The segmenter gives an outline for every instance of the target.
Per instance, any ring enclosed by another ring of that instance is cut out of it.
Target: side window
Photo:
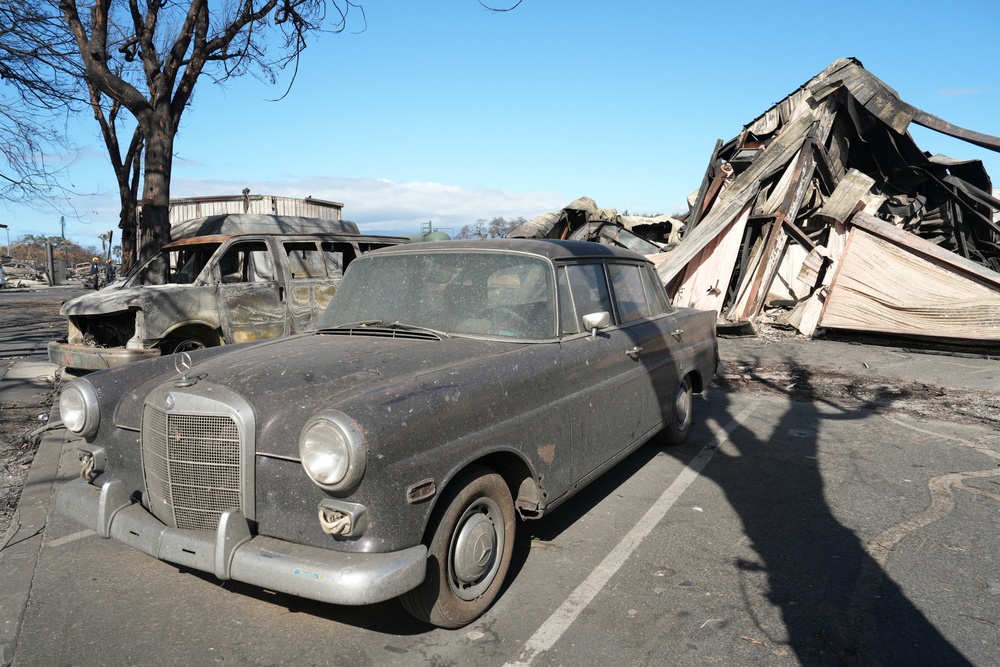
[[[584,315],[603,311],[612,312],[611,302],[602,264],[581,264],[579,265],[566,265],[559,272],[561,334],[569,334],[578,333],[585,330],[582,319]]]
[[[569,267],[562,267],[557,271],[558,285],[558,294],[560,309],[559,317],[560,321],[560,334],[565,335],[579,333],[580,329],[579,323],[576,313],[572,292],[570,288],[567,273]]]
[[[324,255],[313,242],[294,242],[283,244],[287,255],[290,274],[292,280],[319,279],[326,277],[325,265],[326,261]]]
[[[323,255],[326,265],[326,271],[328,276],[334,278],[341,278],[346,267],[356,256],[355,250],[352,244],[347,243],[322,242]]]
[[[254,249],[249,252],[249,267],[248,272],[251,282],[263,281],[264,282],[274,282],[276,279],[273,257],[265,244],[260,244],[260,247]]]
[[[652,297],[649,299],[652,317],[670,312],[672,309],[664,287],[655,269],[651,266],[647,265],[643,274],[644,280]]]
[[[234,243],[219,260],[219,270],[222,284],[265,282],[274,280],[274,268],[270,253],[265,243],[261,242]]]
[[[617,264],[610,264],[609,269],[622,324],[649,317],[651,312],[647,299],[648,285],[644,284],[641,274],[641,267],[637,265]]]
[[[170,283],[181,284],[191,284],[203,269],[206,259],[204,253],[196,250],[190,251],[185,250],[177,253],[175,266],[170,267],[173,269],[169,280]]]

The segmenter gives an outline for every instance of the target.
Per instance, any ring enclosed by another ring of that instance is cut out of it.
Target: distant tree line
[[[500,238],[504,237],[512,230],[526,222],[525,218],[521,216],[508,220],[501,216],[497,216],[488,221],[485,219],[479,219],[470,225],[464,225],[456,235],[455,239],[471,239]]]
[[[43,266],[47,263],[46,247],[50,244],[54,246],[54,259],[59,260],[66,260],[70,265],[91,261],[95,256],[103,261],[107,257],[95,246],[83,246],[58,236],[29,235],[22,236],[13,242],[8,249],[8,254],[13,260],[26,262],[38,266]]]

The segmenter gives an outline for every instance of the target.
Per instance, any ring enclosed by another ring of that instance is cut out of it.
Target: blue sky
[[[716,139],[728,140],[750,121],[840,57],[854,56],[912,105],[962,127],[1000,136],[1000,62],[994,29],[1000,24],[1000,3],[990,0],[808,3],[746,2],[676,3],[657,1],[526,0],[511,13],[486,12],[476,1],[367,0],[367,26],[354,13],[347,32],[315,41],[306,51],[292,92],[278,103],[289,74],[274,88],[247,77],[220,87],[203,78],[183,119],[175,148],[172,189],[174,198],[237,193],[249,186],[254,193],[314,197],[345,203],[344,216],[372,232],[415,233],[425,221],[453,231],[480,218],[530,216],[558,209],[584,194],[603,207],[638,213],[673,213],[686,210],[685,197],[698,187]],[[24,233],[58,235],[60,214],[66,216],[66,236],[85,245],[100,245],[97,234],[117,227],[115,181],[89,113],[70,126],[82,150],[67,172],[77,195],[39,203],[38,208],[0,207],[0,222],[9,223],[12,240]],[[1000,186],[1000,155],[914,126],[910,129],[921,149],[960,158],[980,158]]]

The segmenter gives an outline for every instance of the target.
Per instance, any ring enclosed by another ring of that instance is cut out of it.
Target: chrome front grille
[[[243,508],[241,489],[241,439],[240,424],[231,416],[221,415],[188,414],[163,411],[147,403],[144,407],[141,433],[143,468],[149,508],[158,519],[168,526],[187,529],[216,530],[222,511]]]

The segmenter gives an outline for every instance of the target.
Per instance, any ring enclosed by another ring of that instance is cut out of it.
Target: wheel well
[[[163,341],[174,340],[187,337],[199,338],[214,345],[222,345],[224,341],[221,332],[217,329],[205,324],[196,323],[194,324],[184,324],[168,332]]]
[[[450,488],[453,480],[459,478],[468,467],[479,466],[487,468],[500,475],[505,482],[510,492],[517,511],[521,518],[533,518],[537,512],[533,511],[540,505],[542,493],[535,481],[530,469],[523,459],[511,452],[496,452],[470,462],[456,472],[446,486],[438,493],[438,498],[443,497]]]
[[[700,373],[696,371],[692,371],[686,376],[690,378],[692,387],[693,393],[700,393],[704,390],[703,380]]]

